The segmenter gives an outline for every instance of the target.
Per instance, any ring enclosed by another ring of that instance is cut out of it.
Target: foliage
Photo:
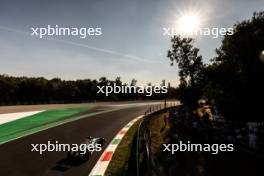
[[[168,51],[168,55],[167,56],[171,61],[171,65],[173,65],[175,61],[177,65],[178,63],[180,81],[179,90],[180,97],[181,101],[187,105],[192,108],[196,108],[196,103],[200,97],[202,93],[201,90],[201,81],[202,71],[205,66],[204,65],[202,61],[202,56],[197,53],[199,53],[199,49],[198,48],[194,48],[192,44],[193,43],[193,39],[189,38],[182,38],[179,36],[174,36],[171,40],[172,44],[172,48]]]
[[[234,35],[228,36],[227,34],[223,39],[221,47],[216,50],[217,56],[212,60],[212,64],[208,69],[207,75],[209,81],[208,86],[205,90],[206,95],[212,99],[214,99],[224,114],[229,117],[235,119],[240,119],[245,120],[249,119],[259,120],[263,117],[262,104],[264,96],[263,92],[264,88],[263,84],[264,64],[260,58],[260,54],[264,49],[264,12],[257,13],[254,13],[253,17],[250,19],[234,25]],[[214,95],[207,95],[212,89],[216,92]]]
[[[246,20],[234,25],[234,35],[225,35],[221,45],[216,51],[217,56],[211,60],[211,64],[207,65],[202,64],[201,56],[198,56],[198,49],[192,47],[192,39],[176,36],[172,38],[172,49],[168,52],[168,56],[173,63],[175,60],[179,67],[180,84],[178,88],[181,100],[188,105],[196,103],[198,98],[206,97],[208,100],[217,105],[221,113],[226,117],[233,120],[239,121],[258,120],[262,120],[264,113],[262,109],[264,96],[264,86],[263,82],[264,68],[264,63],[260,55],[264,48],[264,12],[257,13],[254,13],[252,18],[250,20]]]
[[[100,78],[97,82],[97,80],[86,79],[73,81],[67,81],[56,78],[49,80],[42,77],[37,78],[19,77],[14,77],[6,75],[0,75],[0,105],[30,104],[51,103],[75,103],[82,102],[105,101],[116,101],[129,100],[152,99],[164,99],[163,95],[155,94],[151,97],[147,97],[143,94],[133,94],[135,93],[127,94],[112,94],[107,97],[104,94],[96,92],[99,90],[97,86],[113,85],[114,83],[119,86],[124,85],[119,76],[113,81],[109,80],[105,77]],[[175,97],[175,94],[172,94],[175,88],[170,88],[169,91],[170,98]],[[132,85],[136,86],[137,80],[133,79],[131,83]]]

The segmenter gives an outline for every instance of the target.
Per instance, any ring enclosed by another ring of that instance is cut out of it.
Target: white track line
[[[29,112],[24,112],[14,113],[0,114],[0,125],[2,125],[2,124],[16,120],[29,116],[42,112],[44,111],[31,111]]]
[[[129,123],[122,128],[113,139],[106,149],[100,157],[96,164],[90,173],[89,176],[102,176],[104,175],[107,168],[117,147],[119,143],[120,143],[122,139],[125,135],[126,133],[134,123],[138,120],[144,116],[142,115],[138,117],[137,117],[129,122]]]

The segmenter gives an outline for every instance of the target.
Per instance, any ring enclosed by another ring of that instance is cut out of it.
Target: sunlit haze
[[[184,14],[184,15],[179,17],[178,21],[178,25],[179,31],[183,33],[190,34],[195,30],[198,28],[199,28],[200,22],[200,16],[198,14],[192,13],[188,13],[190,14]]]
[[[38,0],[13,1],[1,0],[0,11],[0,66],[1,74],[6,74],[16,76],[32,76],[36,77],[41,76],[48,78],[59,77],[63,79],[70,80],[90,78],[95,79],[105,76],[109,79],[114,79],[118,76],[121,76],[122,81],[129,83],[133,78],[137,79],[139,84],[145,85],[150,82],[157,85],[164,79],[172,85],[178,85],[179,81],[177,67],[171,67],[169,59],[166,56],[170,46],[170,36],[163,36],[163,27],[175,27],[179,26],[182,31],[191,32],[198,27],[221,27],[226,28],[231,27],[237,22],[251,17],[254,11],[258,11],[264,8],[264,2],[259,0],[248,1],[232,0],[205,0],[199,1],[187,0],[177,0],[173,1],[169,0],[156,1],[128,0],[113,0],[115,1],[103,0],[98,1],[82,0],[74,1],[66,0],[60,3],[56,3],[51,0],[40,1]],[[31,27],[44,27],[48,25],[57,25],[61,27],[98,27],[102,28],[102,35],[98,36],[92,36],[82,39],[70,36],[50,36],[41,38],[30,35],[31,31]],[[205,62],[209,62],[209,60],[215,56],[215,48],[219,47],[221,43],[222,37],[214,39],[211,37],[195,37],[195,46],[199,48]]]

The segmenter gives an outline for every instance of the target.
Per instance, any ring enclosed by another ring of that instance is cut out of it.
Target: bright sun
[[[192,13],[187,13],[189,14],[184,14],[178,18],[177,24],[178,26],[178,30],[182,33],[184,33],[188,35],[188,34],[192,34],[198,27],[199,29],[200,23],[200,19],[199,15]]]

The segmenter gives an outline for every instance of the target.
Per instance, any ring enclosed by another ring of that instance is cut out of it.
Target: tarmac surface
[[[63,144],[71,144],[75,143],[78,144],[84,140],[87,136],[102,137],[106,138],[107,142],[104,146],[104,148],[110,143],[112,138],[116,135],[121,128],[126,125],[129,121],[138,116],[144,114],[148,107],[146,104],[139,107],[131,107],[104,113],[82,119],[49,129],[18,139],[17,140],[0,145],[0,175],[17,176],[70,176],[87,176],[99,158],[103,151],[94,153],[93,154],[89,161],[75,165],[69,163],[65,161],[66,156],[66,152],[45,152],[41,155],[37,152],[31,152],[32,147],[31,144],[47,144],[50,140],[52,144],[58,141]],[[95,109],[100,110],[100,106]]]

